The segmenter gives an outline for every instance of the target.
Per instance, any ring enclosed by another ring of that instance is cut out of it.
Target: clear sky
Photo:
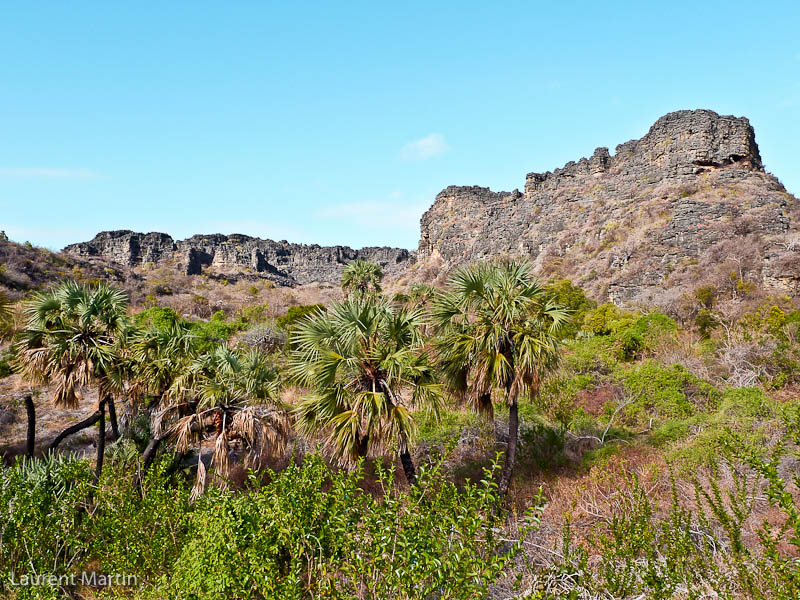
[[[53,248],[88,239],[103,228],[163,231],[179,239],[195,233],[240,233],[307,243],[417,247],[419,218],[441,188],[453,184],[522,189],[527,171],[547,171],[606,147],[642,136],[660,115],[677,109],[704,108],[751,118],[766,167],[794,193],[800,193],[800,13],[797,2],[649,2],[636,9],[634,2],[373,2],[273,2],[4,2],[0,19],[0,226],[14,239]]]

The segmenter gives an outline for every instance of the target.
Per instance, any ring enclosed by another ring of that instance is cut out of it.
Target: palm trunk
[[[101,416],[100,410],[99,410],[86,419],[63,430],[51,443],[48,448],[49,452],[55,450],[60,443],[67,437],[97,423]]]
[[[27,456],[31,457],[34,455],[35,445],[35,424],[36,420],[35,411],[35,406],[33,402],[32,397],[29,395],[24,398],[27,415],[27,441],[26,450]]]
[[[410,453],[407,449],[400,453],[400,457],[404,472],[409,486],[415,485],[417,481],[416,470]]]
[[[105,439],[106,435],[105,426],[105,411],[106,399],[100,402],[99,410],[98,437],[96,467],[94,477],[95,484],[97,484],[102,471],[105,448]]]
[[[109,419],[112,431],[113,439],[119,439],[120,438],[114,400],[112,396],[108,395],[106,399],[106,403],[108,408]]]
[[[509,433],[505,457],[505,461],[502,469],[498,486],[499,499],[504,499],[507,495],[513,474],[518,443],[519,420],[517,399],[514,398],[509,408]]]
[[[142,473],[146,472],[152,464],[158,449],[164,438],[160,436],[151,439],[142,456]]]

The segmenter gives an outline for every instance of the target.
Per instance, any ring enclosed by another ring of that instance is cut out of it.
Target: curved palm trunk
[[[498,487],[499,498],[504,499],[507,495],[513,474],[518,443],[519,422],[518,407],[518,403],[516,398],[514,398],[509,408],[509,434],[505,456],[505,461],[500,476]]]
[[[99,478],[102,471],[105,448],[105,439],[106,435],[105,426],[105,411],[106,399],[100,402],[99,410],[98,433],[98,440],[96,466],[95,470],[94,479],[95,485],[99,480]]]
[[[147,471],[152,464],[159,447],[164,438],[163,436],[158,436],[151,439],[142,455],[142,465],[141,469],[143,474]]]
[[[60,443],[67,437],[97,423],[101,416],[100,410],[98,410],[86,419],[63,430],[51,443],[48,448],[49,452],[55,450]]]
[[[27,456],[31,457],[34,455],[35,445],[35,424],[36,420],[35,411],[35,406],[33,402],[32,397],[29,395],[24,398],[27,416],[27,437],[26,452]]]
[[[108,410],[109,419],[112,431],[113,439],[119,439],[120,435],[119,432],[114,400],[112,396],[108,395],[106,399],[106,402]]]

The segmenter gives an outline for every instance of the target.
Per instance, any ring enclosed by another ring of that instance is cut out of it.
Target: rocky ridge
[[[455,266],[504,255],[529,256],[540,273],[570,278],[589,289],[598,300],[669,304],[676,294],[701,283],[724,286],[750,281],[796,295],[800,278],[800,245],[792,240],[800,222],[798,203],[773,176],[764,171],[753,128],[747,119],[721,115],[709,110],[671,112],[658,120],[644,137],[618,145],[613,157],[606,148],[599,148],[590,156],[548,173],[528,173],[523,191],[493,192],[487,188],[450,186],[438,194],[432,207],[422,217],[418,261],[439,264],[444,272]]]
[[[91,241],[68,246],[64,252],[81,258],[99,257],[130,268],[150,264],[171,266],[185,274],[253,275],[287,286],[315,282],[338,282],[343,265],[359,257],[379,263],[390,277],[409,273],[412,279],[442,278],[456,266],[503,256],[529,256],[540,275],[573,279],[599,301],[669,305],[680,295],[701,285],[740,287],[755,284],[794,295],[800,291],[800,204],[763,165],[752,126],[746,118],[723,116],[709,110],[684,110],[661,116],[642,138],[618,145],[613,156],[607,148],[597,148],[592,155],[548,173],[528,173],[523,191],[497,192],[479,186],[450,186],[439,193],[430,209],[422,217],[418,253],[387,247],[355,249],[343,246],[302,245],[238,235],[197,235],[177,242],[164,233],[102,232]]]
[[[291,286],[315,282],[339,283],[343,266],[358,258],[378,263],[390,275],[398,273],[415,260],[415,254],[404,249],[384,247],[369,247],[356,250],[346,246],[326,246],[297,244],[235,234],[196,235],[184,240],[176,240],[164,233],[140,233],[127,230],[99,232],[92,240],[67,246],[63,252],[80,257],[99,257],[130,268],[151,264],[172,266],[188,275],[211,273],[221,275],[250,275],[271,280],[280,285]]]

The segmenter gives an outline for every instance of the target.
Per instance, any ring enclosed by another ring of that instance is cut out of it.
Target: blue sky
[[[379,2],[312,3],[113,3],[4,3],[0,27],[0,224],[12,239],[54,248],[90,238],[101,229],[161,230],[181,239],[194,233],[241,233],[307,243],[417,247],[419,218],[441,188],[453,184],[522,189],[526,172],[548,170],[642,135],[662,113],[685,108],[704,108],[751,118],[766,167],[794,193],[800,193],[800,9],[795,2],[693,2],[629,3]]]

